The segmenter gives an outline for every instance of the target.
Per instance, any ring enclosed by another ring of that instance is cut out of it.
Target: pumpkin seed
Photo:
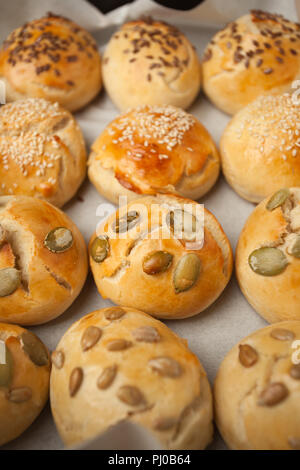
[[[46,236],[44,240],[44,246],[52,252],[57,253],[64,252],[72,246],[73,242],[73,237],[72,233],[68,228],[64,227],[57,227],[50,231]]]
[[[6,233],[3,227],[0,224],[0,248],[1,246],[6,240]]]
[[[197,228],[197,221],[196,217],[192,214],[188,212],[181,209],[176,209],[169,212],[166,218],[167,224],[172,231],[178,238],[186,240],[191,241],[195,240]]]
[[[119,388],[117,392],[117,396],[119,400],[128,405],[132,406],[136,406],[144,402],[144,398],[142,393],[141,392],[138,388],[134,386],[124,385]]]
[[[60,350],[56,350],[55,352],[54,350],[51,356],[52,362],[54,364],[57,369],[61,369],[63,367],[65,359],[64,353]]]
[[[200,272],[201,264],[200,260],[197,255],[193,253],[189,253],[182,257],[179,261],[176,267],[174,275],[173,280],[175,291],[177,293],[183,292],[190,289],[195,284],[198,279]]]
[[[20,403],[25,402],[31,399],[32,395],[32,390],[28,387],[20,387],[10,390],[7,394],[7,399],[12,402],[15,403]]]
[[[300,258],[300,235],[297,234],[294,241],[292,245],[288,250],[288,254],[289,254],[295,257],[296,258]]]
[[[117,217],[116,221],[113,223],[112,228],[115,233],[123,233],[130,230],[131,229],[136,225],[140,217],[138,212],[136,211],[130,211],[125,215],[121,217],[122,218]]]
[[[101,329],[95,326],[89,326],[85,331],[82,336],[81,339],[81,346],[83,351],[86,351],[90,349],[98,342],[101,337],[102,333]]]
[[[162,376],[173,378],[179,377],[182,373],[182,368],[180,364],[175,360],[169,357],[165,356],[159,356],[161,357],[156,357],[150,360],[149,361],[148,363],[152,370],[153,370]]]
[[[83,372],[82,368],[78,367],[77,367],[72,370],[69,381],[69,392],[71,397],[74,397],[78,391],[82,383],[83,379]]]
[[[258,404],[260,406],[273,406],[278,404],[281,402],[288,396],[289,392],[286,386],[282,383],[278,382],[275,382],[270,384],[267,388],[263,390],[259,397]]]
[[[164,418],[159,418],[159,419],[155,421],[154,426],[153,426],[155,430],[160,431],[165,431],[170,429],[175,426],[178,420],[177,418],[173,417],[168,417]]]
[[[35,365],[39,366],[43,366],[48,364],[48,353],[44,345],[40,339],[34,334],[26,329],[21,336],[21,340],[23,345],[23,349],[28,356]]]
[[[92,258],[96,263],[100,263],[104,261],[106,258],[109,252],[109,244],[108,237],[104,235],[102,235],[95,238],[91,246],[91,249],[90,253]]]
[[[99,377],[97,381],[97,387],[100,389],[106,389],[111,385],[115,378],[117,371],[117,365],[111,365],[113,366],[106,367],[103,371]]]
[[[120,318],[126,313],[124,309],[120,307],[112,307],[110,308],[109,308],[104,311],[104,315],[106,319],[111,321],[116,320]]]
[[[290,371],[290,375],[293,379],[298,380],[300,380],[300,364],[295,364],[291,367]]]
[[[160,335],[157,330],[157,329],[151,326],[141,326],[132,331],[132,334],[135,340],[139,342],[145,342],[152,343],[160,341]]]
[[[271,337],[280,341],[288,341],[293,340],[295,336],[293,332],[292,331],[281,328],[275,328],[277,329],[273,329],[270,334]]]
[[[0,269],[0,297],[4,297],[10,295],[14,292],[16,291],[20,284],[20,273],[17,269],[9,267],[10,268],[6,268]]]
[[[290,195],[290,193],[288,189],[280,189],[280,190],[273,194],[271,198],[269,200],[266,206],[267,210],[272,211],[276,208],[282,205]]]
[[[118,339],[110,341],[107,345],[107,349],[110,351],[119,351],[127,349],[132,345],[132,342],[121,338],[122,339]]]
[[[144,259],[143,262],[143,270],[146,274],[151,275],[158,274],[164,272],[169,268],[171,264],[173,259],[173,255],[167,252],[163,251],[159,251],[148,254]]]
[[[245,345],[239,345],[239,360],[240,362],[243,366],[248,368],[253,366],[258,360],[258,354],[256,350],[251,346],[247,344],[243,344]]]
[[[6,345],[5,348],[5,361],[7,361],[3,364],[0,364],[0,387],[9,387],[10,384],[12,379],[13,369],[13,359],[11,354]]]
[[[300,438],[293,437],[289,437],[288,440],[289,445],[293,448],[292,449],[296,450],[300,450]]]
[[[251,268],[255,273],[265,276],[272,276],[277,275],[283,272],[288,265],[288,261],[286,257],[282,251],[277,248],[271,247],[263,247],[253,251],[250,255],[248,261]]]

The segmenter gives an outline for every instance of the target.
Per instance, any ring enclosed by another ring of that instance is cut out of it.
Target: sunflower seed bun
[[[229,281],[232,270],[232,254],[229,242],[219,223],[211,213],[193,201],[170,195],[159,195],[141,198],[121,207],[119,211],[108,218],[91,238],[89,248],[91,268],[99,291],[103,298],[109,298],[115,303],[141,309],[156,317],[171,319],[193,316],[206,308],[216,300]],[[204,212],[204,241],[202,234]]]
[[[270,197],[260,203],[250,216],[246,223],[240,236],[236,252],[236,274],[242,291],[249,302],[257,312],[270,323],[283,320],[300,320],[300,300],[299,296],[300,274],[300,188],[281,189]]]
[[[215,381],[214,390],[216,421],[219,430],[224,440],[231,449],[242,450],[279,450],[300,449],[300,431],[299,427],[300,415],[299,401],[300,395],[300,365],[293,364],[293,340],[300,337],[300,321],[285,321],[260,329],[242,340],[227,354],[220,367]]]
[[[104,54],[102,70],[104,84],[105,88],[115,105],[122,110],[141,105],[158,105],[169,104],[186,109],[193,102],[199,91],[201,83],[201,77],[200,62],[193,47],[187,38],[176,28],[166,23],[156,21],[149,18],[144,18],[124,24],[121,29],[114,34],[108,44]]]
[[[48,351],[44,345],[35,334],[18,326],[0,323],[0,438],[0,446],[16,438],[26,430],[36,418],[44,407],[48,398],[50,367],[51,363]]]
[[[212,439],[212,400],[210,388],[204,369],[195,355],[188,349],[186,341],[180,338],[165,325],[142,312],[130,308],[112,307],[95,311],[84,317],[72,325],[62,338],[52,356],[53,365],[51,375],[50,394],[52,411],[57,428],[63,440],[68,446],[78,444],[106,430],[119,421],[128,419],[148,429],[161,443],[165,449],[204,449]]]
[[[29,325],[44,323],[60,315],[68,308],[78,295],[84,283],[87,273],[87,260],[85,243],[81,234],[73,222],[62,212],[47,202],[35,198],[23,196],[1,196],[0,201],[0,321]]]
[[[0,78],[6,84],[6,101],[13,101],[28,97],[38,97],[61,103],[67,110],[74,111],[80,109],[92,100],[99,92],[101,88],[101,62],[96,43],[90,34],[68,19],[49,13],[48,16],[30,22],[12,32],[5,41],[0,52]]]
[[[276,96],[261,96],[238,113],[233,118],[226,128],[220,143],[220,147],[223,172],[228,182],[239,195],[252,202],[258,202],[282,187],[300,186],[300,137],[299,122],[300,116],[299,107],[291,95],[285,94]]]
[[[117,204],[119,195],[126,195],[130,201],[142,194],[171,193],[176,193],[193,199],[197,199],[204,195],[214,184],[219,174],[220,162],[217,149],[210,135],[202,124],[193,116],[178,108],[166,106],[146,106],[137,108],[121,115],[109,124],[93,145],[89,160],[89,178],[96,187],[98,191],[108,199]]]
[[[0,196],[13,194],[33,196],[45,199],[56,206],[62,206],[73,197],[85,177],[86,169],[86,154],[84,140],[79,127],[72,115],[58,105],[42,99],[29,98],[4,105],[0,109]]]
[[[292,82],[300,76],[300,25],[284,18],[280,15],[273,14],[257,10],[253,10],[248,14],[229,24],[222,30],[216,34],[208,45],[204,54],[202,66],[203,74],[203,87],[206,94],[215,105],[223,111],[229,114],[234,114],[257,97],[263,93],[277,93],[284,92],[290,89]]]

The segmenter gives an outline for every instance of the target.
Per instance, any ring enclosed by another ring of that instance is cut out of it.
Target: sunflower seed
[[[72,233],[68,228],[62,227],[57,227],[50,231],[46,236],[44,240],[44,246],[52,252],[57,253],[64,252],[72,246],[73,242],[73,237]]]
[[[69,381],[69,392],[71,397],[74,397],[78,391],[82,383],[83,379],[83,372],[82,368],[78,367],[77,367],[72,370]]]
[[[177,293],[183,292],[191,288],[197,282],[200,272],[201,264],[200,260],[197,255],[193,253],[189,253],[182,257],[179,261],[176,267],[174,275],[173,280],[175,291]]]
[[[282,205],[290,195],[290,193],[288,189],[282,189],[273,194],[272,196],[268,201],[268,202],[266,206],[267,210],[272,211],[276,208]]]
[[[273,406],[278,404],[281,402],[288,396],[289,392],[286,386],[282,383],[278,382],[275,382],[268,385],[268,387],[264,389],[260,395],[258,402],[259,407],[260,406]]]
[[[300,364],[295,364],[291,367],[290,371],[290,375],[293,379],[298,380],[300,380]]]
[[[96,263],[100,263],[104,261],[106,258],[109,252],[109,244],[108,237],[104,235],[95,238],[91,246],[91,248],[90,253],[92,258]]]
[[[7,399],[12,402],[15,403],[20,403],[25,402],[31,399],[32,395],[32,390],[28,387],[19,387],[21,388],[17,388],[10,390],[7,394]]]
[[[160,418],[155,421],[154,424],[153,428],[158,431],[165,431],[170,429],[174,427],[178,420],[177,418],[173,417],[168,417],[164,418]]]
[[[288,261],[286,257],[282,251],[277,248],[271,247],[263,247],[253,251],[250,255],[248,261],[251,268],[255,273],[265,276],[272,276],[277,275],[283,272],[288,265]]]
[[[151,253],[144,258],[143,263],[143,270],[146,274],[151,275],[158,274],[164,272],[169,268],[171,264],[173,259],[173,255],[167,252],[163,251],[159,251]]]
[[[54,350],[51,356],[52,362],[54,364],[57,369],[61,369],[63,367],[65,359],[64,353],[60,350],[56,350],[55,352]]]
[[[84,332],[81,338],[81,346],[83,351],[86,351],[90,349],[98,342],[101,337],[102,333],[101,329],[95,326],[89,326]]]
[[[282,341],[289,341],[293,340],[295,336],[293,332],[292,331],[281,328],[276,328],[271,331],[270,336],[275,339]]]
[[[7,361],[3,364],[0,364],[0,387],[8,387],[10,384],[12,379],[13,371],[13,359],[11,354],[8,348],[5,345],[5,361]]]
[[[110,308],[109,308],[104,311],[104,315],[106,319],[111,321],[116,320],[120,318],[126,313],[125,310],[120,307],[112,307]]]
[[[136,211],[129,211],[128,213],[120,218],[117,218],[115,222],[113,223],[112,228],[115,233],[123,233],[130,230],[131,229],[136,225],[140,217],[138,212]]]
[[[180,364],[178,362],[171,358],[166,356],[159,356],[161,357],[156,357],[150,360],[149,361],[148,363],[152,370],[153,370],[162,376],[173,378],[179,377],[182,373],[182,368]]]
[[[16,291],[20,284],[20,273],[17,269],[13,268],[9,267],[11,268],[6,268],[0,269],[0,297],[4,297],[10,295],[14,292]]]
[[[117,396],[119,400],[128,405],[132,406],[136,406],[144,402],[145,401],[143,395],[140,390],[136,387],[134,386],[124,385],[119,388],[117,392]]]
[[[160,335],[157,330],[157,329],[151,326],[141,326],[132,331],[132,334],[135,340],[139,342],[146,342],[151,343],[160,341]]]
[[[239,360],[240,362],[243,366],[248,368],[253,366],[258,360],[258,354],[256,350],[251,346],[247,344],[243,344],[245,345],[239,345]]]
[[[292,449],[296,450],[300,450],[300,436],[299,438],[293,437],[289,437],[288,440],[289,445],[293,448]]]
[[[298,234],[296,235],[291,247],[288,248],[288,253],[296,258],[300,258],[300,235]]]
[[[107,349],[110,351],[119,351],[127,349],[132,346],[132,342],[121,338],[121,339],[112,340],[108,343],[107,344]]]
[[[23,349],[27,355],[28,355],[32,362],[38,366],[43,366],[48,364],[48,353],[46,348],[40,339],[34,334],[26,329],[21,336],[21,340],[23,345]]]
[[[105,368],[99,377],[97,381],[97,387],[100,389],[107,389],[113,382],[115,378],[117,371],[117,365],[113,365]]]

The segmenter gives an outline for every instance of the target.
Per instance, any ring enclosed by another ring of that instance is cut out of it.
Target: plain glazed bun
[[[236,275],[242,291],[249,302],[258,313],[270,323],[285,320],[300,320],[300,298],[299,294],[300,276],[300,187],[280,190],[259,204],[250,216],[246,223],[240,236],[236,252]]]
[[[89,160],[89,177],[99,192],[114,203],[118,203],[118,196],[125,195],[131,200],[143,194],[174,193],[193,199],[200,199],[214,184],[219,174],[220,162],[217,149],[210,135],[203,125],[193,116],[180,109],[170,106],[142,106],[121,115],[109,124],[92,146],[92,150]]]
[[[100,294],[118,304],[140,309],[158,318],[175,319],[193,316],[204,310],[217,299],[229,281],[232,270],[232,254],[229,242],[219,223],[211,213],[193,201],[170,195],[160,195],[141,198],[121,207],[117,213],[110,216],[98,229],[91,239],[89,247],[91,269]]]
[[[205,93],[216,106],[228,114],[234,114],[263,93],[280,93],[290,90],[292,82],[300,77],[300,25],[284,18],[280,15],[273,14],[253,9],[250,13],[229,24],[222,30],[215,35],[207,47],[203,59],[203,85]]]
[[[201,74],[200,63],[197,54],[188,39],[175,27],[165,23],[152,20],[148,18],[129,22],[123,25],[121,29],[114,34],[108,44],[104,54],[102,70],[104,84],[105,88],[115,105],[122,111],[141,105],[158,105],[169,104],[185,109],[191,105],[199,91],[201,83]]]
[[[196,356],[188,349],[186,341],[180,338],[165,325],[142,312],[130,308],[110,307],[90,313],[72,325],[62,338],[52,356],[53,365],[51,375],[50,395],[52,411],[57,428],[65,444],[69,446],[81,443],[105,431],[111,426],[122,420],[128,420],[143,426],[157,438],[165,449],[204,449],[212,439],[212,397],[205,371]]]
[[[48,398],[50,370],[51,363],[48,351],[44,345],[35,334],[18,326],[2,323],[0,323],[0,412],[0,446],[16,438],[26,430],[37,417],[45,405]]]
[[[61,211],[45,201],[35,198],[23,196],[1,196],[0,201],[0,321],[29,325],[44,323],[60,315],[68,308],[78,295],[84,283],[87,273],[87,259],[85,243],[81,234],[73,222]]]
[[[261,96],[234,116],[226,128],[220,143],[220,147],[223,172],[228,182],[239,195],[252,202],[258,202],[282,187],[300,186],[300,132],[299,128],[300,116],[300,108],[291,94],[276,95]]]
[[[42,198],[55,205],[60,207],[73,197],[85,177],[86,171],[86,153],[84,141],[80,128],[71,114],[59,106],[43,99],[30,98],[5,105],[0,108],[0,195],[24,195]]]
[[[30,97],[44,98],[54,102],[58,102],[68,110],[75,111],[81,108],[91,101],[99,92],[101,88],[101,62],[96,43],[89,33],[68,19],[49,13],[48,16],[30,22],[12,32],[5,41],[0,52],[0,78],[6,84],[6,101],[13,101]]]
[[[300,450],[300,431],[299,427],[300,417],[299,401],[300,397],[300,367],[297,358],[293,358],[295,351],[292,344],[296,338],[300,339],[300,321],[285,321],[258,330],[242,340],[227,354],[220,367],[215,381],[214,392],[216,420],[219,431],[230,449],[241,450]]]

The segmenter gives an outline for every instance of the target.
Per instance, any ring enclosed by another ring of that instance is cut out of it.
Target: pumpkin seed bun
[[[87,257],[85,243],[81,234],[76,226],[67,215],[47,202],[35,198],[23,196],[1,196],[0,201],[0,321],[29,325],[44,323],[60,315],[68,308],[78,295],[84,283],[87,273]]]
[[[37,336],[31,332],[15,325],[0,323],[0,349],[1,353],[0,370],[0,446],[16,438],[26,430],[37,417],[45,405],[48,399],[49,383],[51,363],[49,354],[47,349]]]
[[[201,66],[196,52],[189,40],[175,27],[163,22],[156,21],[148,17],[125,23],[111,38],[104,53],[102,67],[103,80],[105,88],[113,102],[120,110],[124,111],[129,108],[141,105],[159,105],[168,104],[180,107],[185,109],[189,107],[196,97],[200,89],[201,81]]]
[[[198,199],[211,189],[218,177],[220,168],[220,160],[216,146],[207,130],[196,118],[180,109],[166,106],[145,106],[137,108],[121,115],[111,122],[93,144],[89,160],[89,175],[90,179],[100,193],[113,202],[117,204],[119,195],[126,195],[130,201],[142,194],[171,193],[176,193],[192,199]]]
[[[227,181],[238,194],[249,201],[257,203],[282,187],[300,186],[300,140],[299,129],[300,107],[290,94],[276,95],[261,96],[234,116],[227,126],[220,141],[222,168]]]
[[[300,338],[300,321],[285,321],[260,329],[243,339],[229,351],[219,368],[214,385],[214,396],[216,424],[224,440],[231,449],[240,450],[300,450],[300,431],[299,427],[300,415],[299,401],[300,395],[300,365],[295,363],[299,360],[294,355],[293,341]]]
[[[11,33],[4,43],[0,53],[0,78],[6,84],[6,101],[13,101],[30,97],[44,98],[51,101],[59,103],[70,111],[76,111],[90,102],[99,92],[101,88],[101,61],[96,42],[88,32],[70,20],[52,13],[45,17],[31,21]]]
[[[73,197],[85,177],[86,171],[86,153],[84,140],[80,128],[71,114],[56,103],[52,103],[43,99],[29,98],[4,105],[0,109],[0,195],[23,195],[39,197],[59,207],[63,205]]]
[[[261,202],[250,215],[241,233],[236,250],[236,274],[241,289],[247,300],[261,316],[271,323],[283,320],[300,320],[300,300],[299,296],[300,274],[300,188],[281,189],[270,197]]]
[[[58,430],[65,444],[69,446],[77,445],[105,431],[111,426],[123,420],[129,420],[144,427],[155,436],[165,449],[203,449],[210,443],[213,434],[212,415],[212,397],[209,383],[205,372],[197,357],[188,349],[186,340],[180,338],[161,322],[140,311],[129,308],[111,307],[92,312],[73,324],[64,335],[52,355],[53,364],[50,383],[50,395],[52,412]]]
[[[204,91],[211,101],[220,109],[229,114],[234,114],[263,93],[280,93],[289,90],[293,81],[300,77],[300,25],[286,19],[282,16],[258,10],[251,10],[250,13],[228,24],[212,38],[205,51],[202,62],[203,82]]]
[[[174,319],[188,317],[198,314],[210,305],[218,298],[230,279],[233,264],[230,244],[219,223],[211,213],[193,201],[172,195],[156,195],[137,199],[122,207],[97,229],[89,243],[90,263],[97,287],[102,297],[111,299],[114,303],[141,309],[158,318]],[[204,241],[202,235],[202,208],[204,212]]]

